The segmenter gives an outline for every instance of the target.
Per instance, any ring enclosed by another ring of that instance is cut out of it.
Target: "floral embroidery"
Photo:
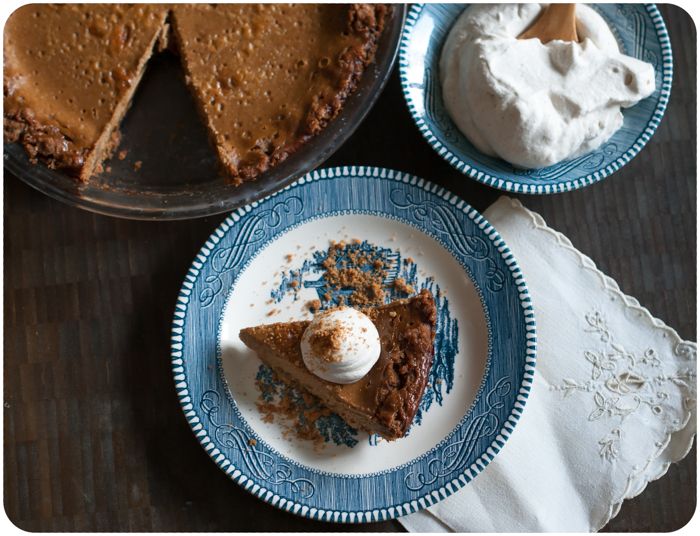
[[[683,357],[689,360],[696,360],[697,356],[697,350],[695,346],[690,344],[686,342],[679,342],[674,349],[674,353],[679,356]]]
[[[588,326],[585,331],[595,334],[605,346],[601,349],[583,351],[583,358],[591,365],[590,380],[582,381],[571,378],[564,378],[561,385],[552,386],[553,390],[562,392],[564,399],[578,393],[589,393],[593,403],[588,417],[588,421],[612,420],[621,423],[629,416],[646,407],[655,418],[664,418],[664,403],[670,396],[664,389],[671,383],[693,392],[697,373],[691,368],[679,371],[673,375],[664,374],[661,370],[662,363],[655,349],[649,347],[641,353],[630,351],[616,341],[601,312],[594,311],[584,316]],[[616,459],[619,453],[622,437],[622,429],[614,426],[611,431],[598,441],[600,459],[610,462]],[[696,356],[695,346],[684,342],[675,346],[674,353],[689,360],[694,360]],[[685,398],[686,406],[689,399]]]
[[[576,380],[570,379],[563,379],[564,385],[556,387],[554,389],[563,391],[564,396],[565,398],[577,391],[589,392],[593,391],[593,386],[592,382],[587,382],[583,384],[579,384]]]
[[[622,432],[619,428],[615,428],[604,438],[597,442],[601,447],[599,451],[600,456],[606,460],[611,461],[617,457],[619,453],[619,448]]]
[[[599,354],[585,350],[584,356],[592,365],[592,379],[595,380],[599,379],[603,371],[610,371],[615,370],[616,366],[615,362],[607,356],[603,354]]]
[[[600,313],[596,311],[595,312],[585,315],[586,320],[591,327],[586,329],[585,331],[590,332],[594,332],[600,334],[600,340],[603,342],[608,342],[611,337],[610,333]]]
[[[597,407],[591,413],[588,418],[589,421],[597,420],[605,416],[611,417],[614,416],[619,416],[623,419],[635,411],[639,406],[641,402],[636,399],[637,405],[632,407],[627,407],[621,406],[621,397],[610,397],[606,398],[603,394],[598,391],[594,395],[594,401]]]
[[[610,377],[605,383],[606,387],[611,391],[623,395],[638,391],[644,387],[646,380],[642,377],[631,372],[624,372],[618,375]]]
[[[644,353],[640,361],[643,364],[648,365],[654,367],[659,367],[661,364],[661,362],[656,355],[655,350],[650,348]]]

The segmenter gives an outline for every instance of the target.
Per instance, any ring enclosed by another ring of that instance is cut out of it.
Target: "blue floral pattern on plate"
[[[171,340],[171,363],[177,394],[189,424],[208,455],[237,483],[266,502],[296,514],[325,521],[364,522],[391,519],[430,506],[468,483],[493,459],[513,430],[525,405],[533,377],[536,352],[535,319],[525,280],[511,252],[498,233],[478,212],[449,192],[415,176],[378,168],[350,167],[314,171],[286,189],[232,213],[207,240],[188,271],[176,303]],[[366,474],[344,474],[312,468],[283,455],[259,436],[228,394],[225,378],[220,374],[218,340],[215,329],[227,302],[227,293],[256,256],[288,230],[310,222],[341,215],[365,215],[394,220],[417,229],[447,251],[473,283],[483,305],[488,327],[488,363],[476,398],[449,435],[431,438],[433,446],[402,465]]]
[[[670,42],[664,22],[656,6],[652,4],[592,4],[611,27],[622,50],[627,54],[651,63],[655,67],[657,89],[650,97],[623,111],[624,125],[608,141],[592,153],[542,169],[519,169],[500,159],[481,154],[455,126],[444,107],[439,77],[439,59],[443,44],[453,24],[468,4],[415,4],[409,12],[400,47],[399,58],[400,79],[409,110],[419,129],[430,145],[448,162],[467,176],[490,186],[508,191],[533,194],[549,194],[577,189],[601,180],[616,171],[638,154],[651,137],[661,121],[670,96],[673,66]]]

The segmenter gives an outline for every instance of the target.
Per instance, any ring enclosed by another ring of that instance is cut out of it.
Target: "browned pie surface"
[[[263,361],[274,368],[278,359],[293,365],[286,368],[284,376],[289,376],[300,385],[307,388],[324,402],[337,401],[366,417],[370,431],[383,431],[383,435],[389,439],[402,437],[412,422],[424,392],[433,358],[436,311],[433,297],[426,289],[415,297],[378,307],[365,310],[375,324],[379,333],[382,350],[378,361],[366,376],[356,383],[343,385],[322,380],[308,371],[303,362],[300,347],[301,337],[310,321],[271,324],[243,329],[240,334],[241,340],[258,354]],[[334,403],[335,410],[340,407]]]
[[[173,29],[190,85],[195,94],[223,165],[236,182],[254,177],[291,153],[310,136],[317,133],[338,113],[345,99],[354,88],[367,63],[373,58],[376,41],[383,24],[386,6],[309,4],[255,4],[221,5],[177,5],[173,9]]]
[[[110,136],[124,112],[143,69],[164,26],[168,8],[156,5],[54,5],[30,4],[15,11],[7,21],[4,33],[4,73],[5,137],[11,141],[20,141],[32,157],[42,157],[52,167],[66,167],[79,174],[84,165],[86,176],[92,172],[91,165],[98,163],[90,160],[91,150],[110,150]]]

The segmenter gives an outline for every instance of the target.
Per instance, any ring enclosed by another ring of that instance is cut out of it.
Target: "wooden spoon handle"
[[[554,40],[570,41],[577,42],[579,41],[576,29],[576,21],[575,12],[576,4],[550,4],[540,15],[529,28],[524,31],[517,39],[525,39],[538,38],[544,44]]]

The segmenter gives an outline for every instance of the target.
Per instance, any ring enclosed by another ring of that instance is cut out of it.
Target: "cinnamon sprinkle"
[[[343,340],[348,337],[347,328],[343,326],[338,322],[330,322],[326,319],[321,321],[319,326],[309,337],[309,344],[314,354],[318,356],[327,363],[338,362],[341,358],[339,351],[341,349]]]
[[[256,405],[262,416],[263,422],[272,423],[276,421],[283,427],[283,435],[287,440],[291,437],[312,441],[316,450],[324,446],[324,438],[315,425],[319,418],[332,415],[332,412],[323,405],[318,398],[303,390],[298,389],[292,386],[285,381],[281,381],[276,373],[272,371],[273,385],[266,383],[256,377],[256,383],[261,395]]]

